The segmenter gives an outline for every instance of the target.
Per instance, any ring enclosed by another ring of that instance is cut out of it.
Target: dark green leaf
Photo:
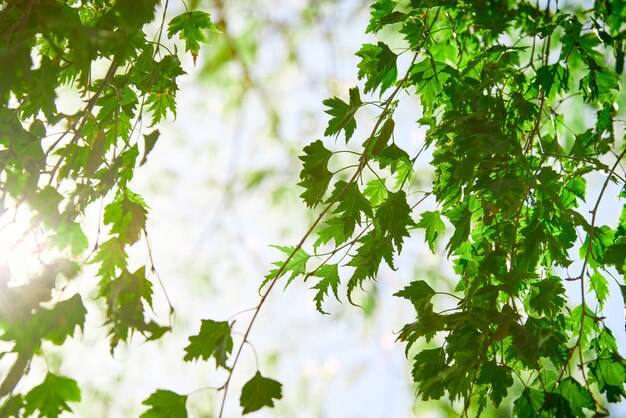
[[[230,325],[226,322],[218,322],[211,320],[203,320],[198,335],[189,337],[189,344],[185,349],[186,353],[184,357],[184,361],[191,361],[200,358],[207,360],[211,357],[215,358],[216,366],[227,368],[226,363],[229,354],[232,352],[233,344]]]
[[[354,182],[348,184],[340,180],[335,185],[334,191],[331,195],[330,200],[337,200],[338,205],[334,212],[338,214],[343,223],[343,231],[346,236],[351,236],[357,224],[361,227],[361,222],[362,214],[368,217],[373,215],[371,204],[363,195],[360,191],[358,185]]]
[[[489,386],[489,396],[496,408],[498,408],[502,401],[508,394],[508,388],[512,386],[514,382],[512,377],[511,370],[508,368],[497,365],[495,361],[490,361],[483,364],[479,372],[478,377],[476,382],[479,384],[484,384]]]
[[[390,192],[386,201],[377,208],[375,219],[376,223],[385,234],[388,234],[398,250],[401,251],[404,238],[409,236],[408,228],[413,226],[414,222],[411,218],[411,209],[406,200],[406,196],[405,191],[401,190],[397,192]]]
[[[359,70],[358,75],[359,79],[366,78],[364,93],[376,90],[379,86],[381,95],[391,86],[395,83],[398,75],[396,64],[397,55],[383,42],[378,42],[377,45],[369,44],[364,44],[360,50],[355,54],[361,58],[361,62],[358,65]]]
[[[359,80],[365,78],[365,93],[376,90],[379,86],[381,95],[390,87],[395,83],[398,76],[398,70],[396,67],[396,60],[398,57],[384,42],[379,42],[375,45],[371,44],[364,44],[356,54],[357,56],[361,57],[361,61],[358,66],[359,68]]]
[[[305,155],[299,157],[303,162],[303,167],[300,176],[301,182],[297,184],[306,190],[300,195],[309,207],[314,207],[322,201],[331,179],[333,175],[328,169],[328,162],[333,153],[325,148],[321,140],[317,140],[304,148]]]
[[[336,97],[324,100],[323,104],[329,108],[325,112],[332,116],[324,133],[325,136],[337,135],[343,130],[345,131],[346,143],[351,138],[356,128],[355,112],[362,106],[362,102],[360,96],[358,88],[354,87],[349,90],[349,104]]]
[[[278,381],[264,377],[257,371],[253,378],[251,379],[243,386],[240,398],[240,404],[243,409],[243,415],[259,410],[265,406],[274,407],[274,400],[280,400],[282,397],[282,385]]]

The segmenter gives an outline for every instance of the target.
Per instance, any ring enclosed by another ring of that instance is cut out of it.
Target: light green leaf
[[[209,30],[215,32],[219,32],[216,26],[212,23],[210,14],[202,11],[192,11],[178,15],[171,20],[168,25],[168,38],[172,38],[174,35],[178,34],[180,38],[185,41],[185,50],[190,51],[194,57],[194,63],[200,47],[200,43],[209,43],[204,31]]]
[[[188,418],[186,407],[187,395],[180,395],[174,392],[167,390],[158,389],[145,400],[141,404],[151,407],[149,409],[140,415],[140,418]]]
[[[338,287],[340,280],[337,264],[325,264],[316,270],[313,276],[322,278],[313,288],[318,290],[314,299],[318,311],[323,314],[327,314],[327,312],[323,311],[322,306],[324,299],[328,294],[331,288],[336,299],[339,300],[338,295]]]
[[[421,218],[416,227],[425,229],[425,239],[433,253],[435,253],[437,248],[436,245],[438,239],[445,231],[445,225],[442,219],[439,211],[426,211],[421,214]]]
[[[39,417],[56,418],[65,411],[73,412],[67,402],[79,402],[81,399],[81,392],[75,380],[69,378],[48,373],[42,383],[32,389],[24,396],[25,406],[25,411],[27,415],[32,415],[35,411],[39,411]]]

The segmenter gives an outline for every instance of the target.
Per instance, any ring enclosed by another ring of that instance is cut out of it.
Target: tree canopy
[[[458,416],[479,416],[512,404],[512,414],[521,417],[563,417],[607,416],[609,405],[625,399],[626,361],[620,354],[613,331],[606,325],[607,299],[612,291],[626,295],[626,205],[613,220],[598,215],[609,194],[626,199],[626,183],[622,80],[626,42],[626,7],[618,0],[579,2],[377,0],[370,3],[370,22],[363,30],[372,39],[354,52],[358,60],[353,86],[323,101],[321,108],[328,116],[322,139],[313,139],[300,152],[299,192],[313,219],[298,241],[274,246],[279,257],[259,284],[259,299],[249,319],[204,318],[179,357],[186,362],[210,362],[224,372],[225,381],[217,390],[222,403],[205,407],[222,418],[227,397],[239,398],[242,415],[275,406],[289,388],[265,372],[261,363],[241,388],[230,387],[244,348],[269,295],[280,287],[305,283],[318,311],[324,315],[329,297],[359,306],[355,293],[374,284],[382,268],[396,269],[396,259],[410,240],[423,239],[433,253],[448,257],[454,276],[453,290],[421,277],[396,290],[395,297],[415,308],[415,318],[396,335],[405,346],[418,396],[423,402],[447,398]],[[85,297],[98,300],[111,351],[137,334],[149,342],[167,338],[172,325],[156,318],[152,311],[155,286],[160,286],[152,255],[137,269],[128,262],[133,246],[148,241],[149,202],[131,188],[131,181],[160,141],[159,123],[176,116],[178,81],[187,74],[180,58],[190,56],[194,66],[211,36],[222,40],[228,52],[237,54],[228,35],[228,21],[193,1],[174,17],[168,14],[169,1],[42,0],[0,1],[0,186],[3,223],[13,224],[19,216],[29,220],[24,236],[34,236],[40,248],[37,268],[26,277],[14,277],[7,269],[0,278],[0,338],[7,343],[2,355],[11,360],[0,382],[1,416],[58,417],[82,397],[77,381],[48,369],[38,385],[23,389],[18,385],[45,342],[61,346],[86,326]],[[187,417],[187,394],[159,387],[145,400],[143,417]],[[400,140],[396,111],[414,98],[414,120],[422,135],[418,144]],[[86,235],[85,212],[100,207],[95,242]],[[433,171],[427,185],[416,175],[416,164],[425,157]],[[62,90],[76,95],[73,106],[59,101]],[[254,83],[244,60],[242,85]],[[96,280],[81,273],[95,265]],[[173,40],[177,47],[167,48],[165,38]]]

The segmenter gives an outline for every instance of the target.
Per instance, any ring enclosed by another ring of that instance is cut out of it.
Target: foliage
[[[412,376],[423,400],[447,398],[463,417],[512,402],[514,415],[528,417],[607,415],[607,404],[625,398],[626,365],[602,316],[611,278],[624,290],[623,275],[626,268],[626,206],[615,227],[600,224],[599,209],[611,183],[621,188],[620,198],[626,197],[623,169],[624,147],[619,102],[624,59],[626,12],[619,2],[597,1],[589,9],[577,4],[514,2],[412,1],[376,0],[366,31],[383,39],[364,44],[355,54],[360,60],[355,73],[362,84],[348,89],[346,100],[335,96],[323,102],[330,117],[324,135],[331,139],[343,134],[354,161],[334,172],[329,167],[339,153],[319,138],[303,149],[300,183],[303,201],[317,216],[296,246],[275,246],[283,255],[261,283],[261,298],[236,347],[233,340],[233,322],[204,319],[197,335],[190,336],[183,360],[212,359],[227,372],[219,416],[244,345],[265,301],[277,283],[316,279],[314,301],[319,312],[330,292],[338,299],[343,276],[349,303],[357,304],[357,291],[375,280],[383,264],[395,270],[394,260],[409,239],[421,233],[432,252],[447,254],[457,278],[453,293],[438,291],[438,284],[417,279],[395,294],[415,307],[415,321],[404,326],[398,336],[412,362]],[[157,130],[141,135],[138,128],[145,112],[151,116],[150,127],[176,112],[176,79],[185,73],[176,54],[164,52],[160,44],[165,18],[154,41],[149,40],[142,27],[154,19],[158,0],[140,2],[130,10],[128,2],[50,1],[5,3],[0,12],[1,41],[0,132],[3,195],[33,211],[33,224],[47,231],[49,242],[65,252],[66,257],[47,264],[41,275],[10,292],[31,296],[2,318],[3,339],[12,343],[17,359],[0,387],[0,397],[10,396],[44,339],[60,345],[85,323],[85,308],[79,293],[60,301],[53,297],[58,275],[72,281],[83,262],[98,264],[98,296],[104,303],[112,351],[135,332],[156,340],[170,328],[147,318],[146,309],[152,307],[151,263],[131,272],[126,251],[144,235],[148,204],[128,187],[136,167],[145,163],[159,136]],[[77,383],[49,372],[44,381],[25,394],[6,398],[3,414],[57,416],[81,397]],[[178,35],[195,62],[207,31],[218,31],[206,12],[188,10],[168,22],[168,38]],[[419,99],[424,142],[413,150],[395,135],[394,113],[405,96]],[[282,397],[282,384],[257,372],[243,387],[239,402],[245,414],[270,406]],[[143,402],[149,408],[142,416],[186,416],[187,396],[160,389]],[[88,206],[104,198],[102,221],[109,228],[106,241],[94,243],[92,254],[80,259],[90,246],[79,222]],[[57,111],[56,98],[60,86],[71,86],[81,93],[86,105],[71,115]],[[431,191],[417,191],[412,169],[427,148],[434,173]],[[104,78],[95,81],[90,77],[98,59],[109,63]],[[586,183],[597,174],[603,175],[601,188],[589,198]],[[364,107],[377,109],[378,115],[369,125],[358,117]],[[358,125],[371,133],[357,142]],[[582,120],[571,115],[588,112],[595,117]],[[433,210],[421,210],[426,201],[436,206]],[[52,127],[63,127],[62,135],[52,134]]]
[[[165,22],[164,8],[160,27],[154,37],[145,32],[144,26],[157,19],[158,0],[108,2],[85,0],[47,1],[4,1],[0,2],[0,152],[0,190],[4,213],[9,210],[26,212],[31,218],[30,231],[44,231],[44,248],[56,247],[61,258],[43,259],[41,273],[24,282],[24,278],[3,278],[2,339],[13,344],[10,350],[18,355],[0,386],[0,398],[10,395],[28,369],[32,357],[41,354],[42,341],[47,340],[59,346],[84,326],[86,311],[81,293],[62,293],[84,264],[91,263],[98,265],[99,282],[97,296],[106,306],[104,314],[112,351],[134,333],[141,333],[149,340],[159,338],[170,328],[147,318],[147,311],[152,305],[151,264],[130,271],[127,252],[144,234],[148,208],[143,198],[128,188],[136,167],[145,163],[159,136],[158,129],[142,135],[140,129],[144,116],[149,116],[151,127],[176,111],[177,78],[184,74],[178,55],[161,46],[160,41]],[[78,385],[71,379],[48,372],[43,382],[24,395],[11,396],[0,408],[1,416],[23,414],[56,417],[81,398]],[[174,17],[168,24],[168,36],[178,35],[196,59],[200,43],[207,43],[206,29],[216,31],[207,12],[193,11]],[[103,200],[102,222],[109,228],[96,242],[88,242],[81,223],[87,207]],[[68,88],[78,93],[83,104],[70,111],[60,109],[59,101]],[[164,395],[159,392],[149,400],[153,411],[159,411]]]

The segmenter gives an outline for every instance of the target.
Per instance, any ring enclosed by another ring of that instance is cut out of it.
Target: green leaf
[[[559,277],[550,277],[533,284],[533,286],[530,298],[528,302],[529,306],[541,315],[544,314],[550,317],[554,317],[565,304],[565,300],[562,295],[566,292]]]
[[[29,391],[24,397],[26,415],[32,415],[35,411],[39,411],[39,417],[56,418],[65,411],[73,412],[67,402],[79,402],[81,399],[81,392],[76,382],[72,379],[48,373],[42,383]]]
[[[389,167],[391,172],[391,173],[399,173],[403,183],[407,176],[407,175],[412,169],[412,164],[408,154],[394,143],[387,145],[377,156],[377,159],[381,168]]]
[[[626,361],[615,352],[610,354],[606,354],[590,362],[589,366],[591,373],[597,382],[600,392],[606,394],[608,402],[619,402],[626,397],[626,393],[624,387],[626,380]]]
[[[77,294],[69,299],[57,303],[51,310],[42,312],[41,317],[43,329],[43,334],[45,338],[57,345],[63,344],[67,337],[73,336],[76,326],[82,330],[85,322],[85,318],[87,311],[83,304],[81,296]]]
[[[140,418],[188,418],[186,407],[187,395],[180,395],[174,392],[167,390],[158,389],[145,400],[141,404],[151,407],[149,409],[140,415]]]
[[[313,276],[322,278],[313,288],[318,290],[314,299],[318,311],[323,314],[327,314],[327,312],[323,311],[322,306],[324,299],[328,294],[331,288],[336,299],[339,300],[338,295],[338,286],[340,282],[340,278],[338,272],[338,264],[325,264],[316,270]]]
[[[216,26],[212,23],[210,14],[202,11],[193,11],[179,14],[171,20],[168,25],[168,38],[172,38],[174,35],[178,34],[180,38],[185,41],[185,50],[190,51],[194,57],[194,62],[200,48],[200,43],[209,43],[203,30],[209,30],[215,32],[219,32]]]
[[[361,244],[357,251],[357,253],[347,265],[355,267],[353,274],[349,280],[347,286],[347,291],[348,301],[352,304],[354,304],[351,298],[352,293],[356,286],[361,286],[366,279],[374,279],[378,273],[379,267],[384,258],[389,266],[393,268],[393,246],[390,238],[382,235],[380,231],[375,230],[368,233],[357,241]]]
[[[418,280],[412,282],[402,290],[394,294],[394,296],[404,298],[410,301],[414,306],[418,313],[423,311],[427,305],[431,305],[431,299],[436,293],[424,280]]]
[[[278,381],[264,377],[257,371],[253,378],[252,378],[243,386],[240,398],[240,404],[243,409],[243,413],[244,415],[258,410],[265,406],[274,407],[274,400],[280,400],[282,397],[282,385]]]
[[[513,412],[516,417],[523,418],[537,418],[538,413],[542,407],[544,400],[544,393],[534,389],[526,388],[522,393],[519,398],[515,400],[513,407]]]
[[[148,110],[152,113],[152,117],[150,127],[154,126],[166,117],[168,112],[172,112],[173,115],[176,116],[176,103],[174,94],[167,92],[149,94],[145,104]]]
[[[401,251],[404,238],[409,236],[408,227],[415,225],[410,215],[411,209],[406,200],[406,196],[405,191],[401,190],[397,192],[390,192],[386,201],[380,205],[376,212],[375,221],[382,231],[389,236],[394,243],[399,252]]]
[[[81,227],[77,222],[72,222],[62,221],[56,228],[55,234],[51,238],[51,240],[57,248],[61,249],[70,248],[72,255],[78,255],[88,247],[88,240]]]
[[[317,140],[304,148],[305,155],[299,157],[303,162],[303,167],[300,176],[301,182],[297,184],[306,190],[300,195],[309,207],[314,207],[322,201],[331,179],[333,175],[328,169],[328,162],[333,153],[325,148],[321,140]]]
[[[448,218],[455,228],[454,232],[446,247],[450,253],[460,247],[463,242],[467,240],[470,232],[471,218],[472,213],[468,209],[467,205],[463,204],[455,207],[444,214]]]
[[[214,357],[216,362],[216,367],[220,366],[227,369],[226,363],[228,356],[232,351],[233,345],[233,341],[231,335],[231,327],[226,321],[218,322],[211,320],[202,320],[201,327],[198,335],[189,337],[189,344],[185,349],[186,353],[184,357],[184,361],[191,361],[200,358],[207,361],[210,357]]]
[[[423,350],[414,357],[412,375],[415,382],[418,383],[420,393],[423,400],[438,399],[444,395],[445,389],[444,383],[445,371],[448,369],[445,352],[442,348],[431,349]]]
[[[567,400],[572,411],[575,416],[584,418],[586,415],[582,408],[594,410],[595,406],[592,394],[590,393],[588,389],[580,385],[580,383],[571,377],[567,377],[561,381],[558,388],[558,392],[563,398]]]
[[[337,200],[338,205],[333,213],[340,214],[340,218],[343,222],[343,231],[346,236],[351,236],[357,224],[361,227],[361,220],[362,214],[371,218],[373,214],[370,203],[363,195],[360,191],[358,185],[354,182],[348,184],[341,180],[336,183],[332,194],[329,200]]]
[[[378,0],[370,6],[371,18],[366,30],[366,33],[375,33],[381,30],[384,26],[402,21],[407,17],[402,13],[393,11],[398,2],[395,0]]]
[[[377,45],[369,44],[364,44],[360,50],[355,54],[361,58],[361,62],[358,65],[359,70],[358,77],[360,79],[366,78],[364,93],[376,90],[379,86],[381,96],[389,87],[395,83],[398,75],[396,64],[397,55],[383,42],[378,42]]]
[[[497,365],[495,361],[490,361],[483,364],[480,369],[476,383],[486,385],[490,388],[489,392],[489,396],[496,408],[498,408],[502,401],[508,394],[508,388],[512,386],[514,382],[509,368]]]
[[[283,269],[284,261],[279,261],[272,263],[278,267],[278,268],[271,270],[265,277],[264,281],[261,283],[260,288],[264,287],[266,283],[276,278],[279,271],[282,271],[279,277],[283,276],[289,272],[292,272],[285,285],[286,288],[297,276],[306,274],[306,266],[307,262],[311,256],[301,248],[296,251],[296,247],[290,247],[273,245],[271,246],[278,249],[287,255],[287,257],[291,257],[285,267]]]
[[[155,130],[148,134],[143,134],[144,142],[144,151],[143,156],[139,164],[140,166],[146,163],[148,156],[153,149],[160,135],[159,130]]]
[[[323,104],[329,108],[324,111],[332,116],[324,133],[325,136],[338,135],[343,129],[345,132],[346,144],[352,136],[356,128],[355,112],[363,105],[359,92],[358,87],[354,87],[349,90],[349,104],[336,97],[330,98],[323,101]]]
[[[363,193],[366,197],[368,197],[373,207],[379,206],[382,202],[386,200],[388,196],[388,191],[386,187],[384,179],[375,179],[367,183]]]
[[[590,275],[590,290],[594,291],[597,297],[600,307],[603,307],[606,300],[609,294],[609,288],[607,279],[601,274],[596,270],[594,270],[593,274]]]
[[[334,240],[336,246],[340,245],[346,241],[350,236],[345,233],[344,228],[344,220],[340,217],[333,217],[324,222],[323,227],[317,231],[318,238],[314,244],[314,248],[318,248],[320,245],[324,245],[328,243],[332,240]]]
[[[378,133],[364,142],[363,146],[370,156],[375,157],[379,157],[387,145],[394,131],[395,127],[395,121],[389,116],[385,121],[383,125],[380,129]],[[382,161],[381,164],[382,167]]]
[[[428,242],[430,250],[434,253],[436,252],[436,244],[438,239],[445,231],[445,225],[442,219],[439,211],[426,211],[421,214],[421,218],[415,227],[425,229],[425,241]]]
[[[126,244],[132,244],[138,241],[145,227],[147,211],[145,202],[140,196],[126,189],[123,193],[119,194],[114,201],[110,203],[105,207],[103,220],[105,224],[111,225],[111,233],[118,235],[121,241]]]
[[[24,400],[22,395],[18,394],[8,398],[0,407],[0,413],[2,417],[7,417],[22,418],[22,410],[24,407]]]

